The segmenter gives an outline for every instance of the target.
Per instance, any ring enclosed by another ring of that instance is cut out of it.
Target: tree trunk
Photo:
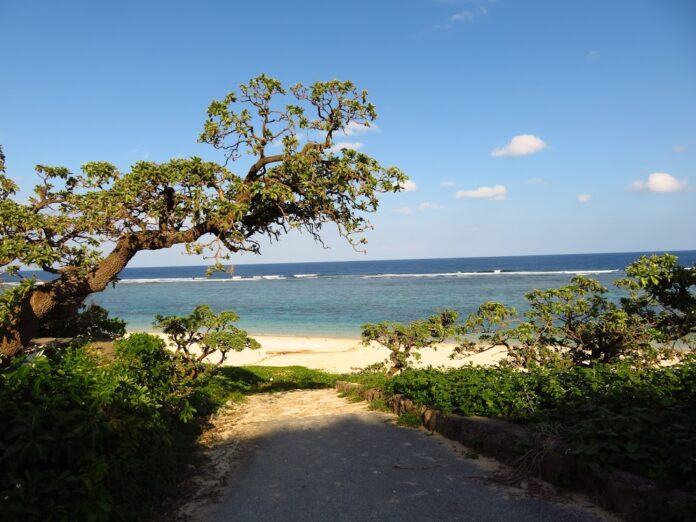
[[[103,291],[121,272],[136,253],[142,250],[158,250],[182,243],[191,243],[207,233],[216,233],[216,229],[207,222],[203,222],[185,231],[168,232],[146,231],[126,235],[121,237],[112,251],[91,271],[85,274],[79,272],[78,267],[65,267],[58,279],[37,287],[22,301],[16,320],[10,325],[0,325],[0,355],[14,356],[26,348],[43,321],[67,316],[75,311],[91,293]]]
[[[41,323],[50,319],[59,319],[73,314],[91,293],[103,291],[119,274],[139,249],[136,246],[136,240],[132,235],[119,241],[113,251],[99,263],[95,269],[85,275],[77,275],[76,270],[67,270],[57,279],[37,287],[30,292],[19,305],[16,320],[9,325],[0,325],[0,355],[11,357],[21,353],[35,336]]]

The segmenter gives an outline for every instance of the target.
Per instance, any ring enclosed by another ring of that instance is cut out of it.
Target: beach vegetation
[[[245,331],[238,328],[233,324],[239,320],[239,315],[232,311],[225,311],[215,314],[208,305],[198,305],[190,314],[183,316],[163,316],[158,314],[155,319],[154,326],[161,329],[163,333],[167,335],[167,340],[173,347],[175,352],[188,365],[192,372],[197,373],[204,368],[203,361],[214,364],[218,366],[224,363],[229,352],[239,352],[246,349],[255,350],[261,348],[260,344]]]
[[[406,324],[391,322],[370,323],[362,326],[362,342],[364,346],[369,346],[371,342],[376,342],[390,350],[388,362],[390,366],[387,370],[388,375],[394,375],[409,367],[413,360],[420,360],[420,350],[428,348],[436,349],[436,345],[443,342],[455,333],[455,325],[459,315],[456,311],[445,310],[424,320],[416,320]]]
[[[396,167],[383,167],[375,158],[352,149],[336,146],[335,139],[348,129],[370,127],[378,115],[366,92],[349,81],[332,80],[284,87],[279,81],[262,74],[209,106],[200,140],[223,152],[224,165],[194,157],[173,159],[163,163],[139,161],[124,173],[104,160],[85,163],[78,174],[60,166],[37,165],[38,182],[31,197],[18,196],[19,186],[6,175],[4,157],[0,153],[0,269],[7,274],[18,274],[22,266],[37,267],[53,275],[50,281],[27,279],[3,293],[0,302],[0,353],[8,357],[22,352],[44,322],[69,317],[93,292],[99,292],[117,282],[120,273],[137,253],[183,245],[190,254],[207,254],[215,260],[212,269],[223,269],[222,263],[232,252],[260,252],[259,237],[277,240],[289,230],[302,230],[321,243],[323,227],[330,222],[358,250],[365,244],[364,233],[371,226],[365,214],[377,210],[379,193],[400,191],[408,178]],[[230,169],[237,164],[245,171],[236,173]]]
[[[0,510],[6,520],[144,520],[157,510],[158,502],[175,487],[183,470],[194,458],[195,440],[202,426],[203,417],[217,405],[181,373],[178,363],[159,338],[140,333],[118,342],[114,358],[107,360],[87,351],[79,343],[30,358],[16,357],[0,371],[0,423],[3,427],[0,456]]]
[[[642,256],[626,268],[627,277],[616,281],[617,286],[628,291],[629,295],[616,302],[607,297],[607,289],[598,282],[582,275],[575,276],[567,286],[543,290],[534,290],[526,294],[529,309],[522,316],[514,309],[495,302],[483,303],[476,312],[468,316],[458,330],[463,339],[453,352],[453,358],[488,350],[495,346],[505,346],[508,352],[506,364],[522,368],[551,365],[590,365],[628,361],[637,366],[647,367],[663,361],[680,359],[688,355],[694,347],[696,327],[696,270],[680,265],[675,256],[667,254],[656,256]]]

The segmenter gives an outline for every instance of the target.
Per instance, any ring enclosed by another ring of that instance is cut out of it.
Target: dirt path
[[[597,509],[574,502],[561,503],[562,499],[540,484],[534,483],[538,499],[527,490],[497,487],[490,480],[501,466],[485,458],[472,459],[465,447],[422,430],[397,427],[391,414],[368,411],[365,403],[351,403],[330,389],[253,395],[247,402],[222,411],[213,420],[213,428],[206,435],[208,463],[193,482],[191,499],[180,511],[181,519],[198,521],[257,520],[307,521],[312,520],[452,520],[577,521],[606,519]]]

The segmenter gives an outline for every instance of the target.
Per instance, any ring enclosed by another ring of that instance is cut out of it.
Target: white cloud
[[[538,152],[547,147],[547,144],[537,136],[529,134],[521,134],[513,137],[509,144],[504,147],[494,149],[491,154],[495,157],[516,156],[521,156],[530,155]]]
[[[488,11],[486,7],[482,5],[479,1],[466,2],[472,4],[468,9],[457,12],[451,15],[443,22],[432,27],[434,30],[452,30],[455,25],[471,22],[475,19],[486,16]]]
[[[337,133],[338,135],[347,136],[358,135],[363,134],[367,132],[377,130],[377,126],[373,124],[368,125],[359,123],[354,121],[350,121],[346,126]]]
[[[357,150],[363,147],[365,145],[360,142],[340,142],[336,143],[329,148],[329,152],[336,153],[341,150],[346,149]]]
[[[497,185],[493,187],[487,187],[483,186],[473,190],[461,190],[456,192],[456,199],[469,198],[489,199],[500,200],[506,200],[507,191],[506,187],[502,185]]]
[[[686,146],[679,144],[674,146],[673,151],[676,153],[683,153],[687,151]]]
[[[475,16],[474,12],[468,11],[461,11],[451,16],[449,20],[452,22],[462,22],[471,21]]]
[[[458,185],[454,182],[450,181],[443,181],[440,183],[440,187],[445,188],[453,188],[457,186]]]
[[[409,207],[398,207],[393,210],[394,212],[406,215],[411,215],[415,211]]]
[[[429,210],[437,210],[442,208],[439,204],[427,202],[423,202],[419,204],[418,209],[422,211]]]
[[[525,184],[535,186],[547,186],[548,182],[545,180],[541,178],[532,178],[525,181]]]
[[[590,194],[582,193],[584,194],[579,194],[577,197],[577,201],[580,203],[584,203],[582,204],[589,202],[591,198],[591,196]]]
[[[417,184],[413,181],[409,179],[410,180],[406,180],[401,186],[403,192],[415,192],[417,189]]]
[[[585,55],[585,60],[590,62],[595,61],[600,58],[600,52],[596,50],[591,50]]]
[[[679,180],[667,173],[651,173],[646,181],[640,180],[632,182],[628,188],[635,191],[646,190],[653,192],[664,193],[681,191],[687,188],[688,184],[688,180],[685,179]]]

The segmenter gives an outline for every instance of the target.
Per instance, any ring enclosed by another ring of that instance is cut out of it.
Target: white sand
[[[224,365],[241,366],[249,365],[284,366],[298,365],[338,373],[346,373],[359,370],[371,364],[385,361],[388,357],[389,350],[374,343],[363,347],[359,338],[312,337],[256,335],[254,337],[261,345],[261,349],[229,353]],[[461,359],[451,360],[449,356],[452,350],[452,345],[439,345],[437,349],[425,349],[421,351],[422,359],[414,365],[419,367],[432,366],[458,367],[471,363],[478,365],[494,365],[504,357],[506,351],[504,347],[496,347],[490,350]],[[212,360],[217,363],[219,355],[213,355]],[[153,333],[161,337],[166,338],[165,334]]]

